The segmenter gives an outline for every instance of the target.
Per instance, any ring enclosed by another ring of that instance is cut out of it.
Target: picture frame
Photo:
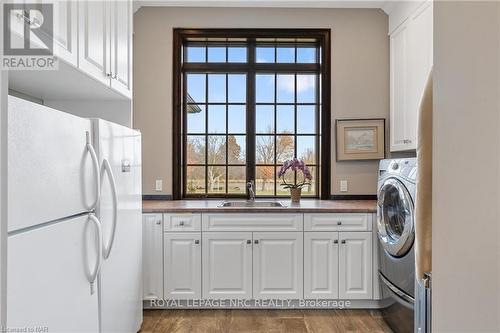
[[[377,118],[373,119],[336,119],[336,161],[363,160],[377,160],[385,158],[385,118]]]

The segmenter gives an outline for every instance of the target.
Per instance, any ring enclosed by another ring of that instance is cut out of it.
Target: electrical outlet
[[[161,192],[162,190],[162,180],[160,179],[158,181],[157,179],[155,185],[155,189],[157,192]]]
[[[347,180],[341,180],[340,183],[340,191],[343,192],[348,192],[348,185]]]

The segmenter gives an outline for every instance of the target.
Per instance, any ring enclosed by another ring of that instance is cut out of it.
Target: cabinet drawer
[[[194,214],[188,213],[186,214],[164,214],[164,232],[181,231],[179,232],[192,231],[201,231],[201,214]]]
[[[303,231],[303,214],[229,214],[225,214],[203,214],[203,230],[206,231]]]
[[[348,213],[344,214],[334,213],[329,214],[325,213],[320,213],[316,214],[305,214],[304,219],[304,227],[306,231],[372,231],[371,214],[361,213]]]

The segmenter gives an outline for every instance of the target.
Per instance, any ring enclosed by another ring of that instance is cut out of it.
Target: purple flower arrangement
[[[285,188],[293,189],[296,188],[301,188],[307,185],[310,185],[310,181],[312,180],[312,175],[308,167],[304,161],[294,158],[291,160],[285,161],[278,173],[278,177],[281,178],[283,183],[281,185]],[[285,175],[289,170],[294,171],[301,171],[303,175],[303,181],[299,183],[295,184],[291,184],[287,183],[285,179]]]

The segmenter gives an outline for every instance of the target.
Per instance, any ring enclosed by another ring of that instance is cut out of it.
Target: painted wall
[[[332,28],[332,138],[334,138],[334,120],[338,118],[389,118],[389,57],[388,16],[379,9],[329,9],[227,8],[146,8],[139,9],[134,18],[134,127],[141,130],[143,142],[143,194],[172,194],[172,186],[172,31],[173,27],[201,28]],[[332,194],[340,194],[339,181],[345,178],[348,182],[349,194],[376,194],[376,188],[378,161],[336,162],[334,142],[332,142],[331,154],[332,158]],[[163,180],[163,192],[155,192],[155,179]]]
[[[500,332],[500,274],[500,220],[500,130],[499,77],[500,47],[499,2],[494,2],[437,1],[434,6],[434,110],[433,209],[433,332]]]

